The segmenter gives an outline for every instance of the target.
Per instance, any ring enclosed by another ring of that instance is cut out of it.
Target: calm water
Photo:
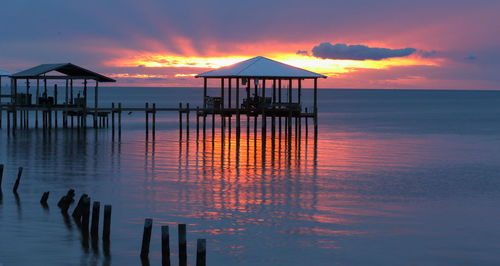
[[[356,90],[320,90],[320,135],[315,146],[311,127],[306,138],[304,129],[301,141],[286,142],[284,137],[275,139],[273,152],[270,133],[263,144],[259,123],[257,133],[247,136],[245,118],[239,147],[234,131],[223,140],[218,129],[213,140],[209,129],[205,142],[197,141],[193,115],[190,134],[179,141],[177,114],[159,114],[156,141],[145,141],[143,113],[124,114],[123,139],[112,141],[111,130],[89,130],[85,133],[61,129],[45,134],[40,130],[19,130],[15,137],[0,131],[0,163],[5,164],[2,200],[0,206],[0,265],[138,265],[143,222],[146,217],[154,218],[151,265],[160,264],[160,225],[171,225],[171,249],[177,255],[177,223],[188,223],[188,262],[193,265],[196,238],[207,238],[209,265],[494,265],[500,264],[500,134],[500,92]],[[101,245],[96,249],[82,247],[81,236],[75,224],[66,224],[55,203],[70,188],[74,188],[78,195],[86,193],[103,204],[113,204],[111,247],[111,257],[104,257]],[[101,90],[104,104],[121,101],[126,106],[142,106],[147,100],[163,107],[176,107],[179,101],[199,105],[200,90],[172,88],[114,88]],[[10,191],[19,165],[25,168],[17,200]],[[44,210],[38,202],[42,192],[51,190],[50,210]]]

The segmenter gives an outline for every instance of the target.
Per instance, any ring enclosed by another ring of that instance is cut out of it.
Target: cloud
[[[378,48],[370,47],[363,45],[348,45],[340,43],[336,44],[327,43],[325,42],[313,47],[312,52],[314,56],[324,59],[334,59],[357,60],[380,60],[388,58],[397,57],[404,57],[413,54],[417,50],[413,48],[396,49],[382,48]]]
[[[470,56],[466,56],[464,59],[467,61],[475,61],[477,58],[477,56],[473,55],[468,55]]]
[[[305,50],[299,50],[295,53],[298,55],[304,55],[308,56],[309,54],[309,52]]]

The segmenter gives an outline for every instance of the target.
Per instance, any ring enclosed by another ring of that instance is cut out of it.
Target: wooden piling
[[[188,139],[189,137],[190,121],[190,105],[191,104],[187,103],[186,108],[186,133]]]
[[[165,226],[161,226],[161,240],[162,260],[162,266],[170,266],[170,247],[169,230],[169,226],[167,225],[163,225]]]
[[[0,192],[2,188],[3,173],[4,171],[4,165],[2,164],[0,164]],[[8,127],[7,130],[9,130]]]
[[[152,130],[153,140],[155,140],[156,126],[156,103],[153,103],[152,118]]]
[[[110,205],[105,205],[104,208],[103,230],[103,236],[102,234],[103,240],[105,242],[110,240],[110,234],[111,220],[112,206]]]
[[[115,103],[113,102],[111,106],[112,127],[112,139],[114,139],[115,133]]]
[[[18,173],[13,189],[13,193],[16,194],[17,194],[17,192],[19,185],[23,170],[23,167],[19,167],[18,169]]]
[[[82,194],[80,198],[77,204],[77,205],[73,211],[72,216],[73,217],[80,223],[81,223],[81,218],[83,214],[84,200],[84,199],[89,196],[86,194]]]
[[[199,118],[199,106],[197,106],[196,111],[196,139],[198,142],[199,138],[199,121],[200,123]]]
[[[178,227],[178,240],[179,260],[179,266],[187,266],[187,250],[186,231],[186,224],[179,224]]]
[[[146,138],[148,138],[149,132],[149,113],[148,111],[149,103],[145,103],[145,128]]]
[[[179,139],[182,140],[182,103],[179,103],[179,112],[178,110],[179,114]]]
[[[118,134],[120,141],[121,139],[121,133],[122,125],[121,121],[122,111],[122,107],[121,103],[118,103],[118,110],[119,108],[118,115]]]
[[[90,205],[91,199],[90,197],[86,197],[83,199],[82,208],[82,231],[86,234],[88,234],[89,228],[90,209]]]
[[[152,227],[152,219],[150,218],[146,218],[148,219],[145,219],[143,235],[141,251],[140,257],[143,259],[147,259],[149,254],[150,241],[151,237]]]
[[[100,203],[99,201],[95,201],[93,204],[92,209],[91,231],[91,234],[93,238],[97,238],[98,236],[99,221]]]
[[[74,197],[75,193],[74,189],[70,189],[65,196],[61,197],[57,205],[61,210],[62,213],[66,214],[70,206],[74,201]]]
[[[47,206],[47,202],[49,197],[50,192],[48,191],[46,192],[44,192],[41,198],[40,203],[45,206]]]
[[[196,262],[196,266],[206,266],[206,240],[204,239],[197,239],[197,249]]]

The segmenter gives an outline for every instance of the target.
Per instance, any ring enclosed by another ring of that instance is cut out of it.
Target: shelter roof
[[[43,78],[43,75],[50,72],[55,71],[65,75],[69,78],[74,77],[77,79],[91,79],[95,80],[99,82],[115,82],[115,80],[76,65],[69,63],[61,63],[57,64],[44,64],[22,71],[12,75],[12,77],[17,78],[33,78],[31,79],[39,78]],[[54,77],[46,77],[49,79]]]
[[[326,76],[303,69],[292,66],[260,56],[259,56],[235,64],[210,71],[198,75],[195,77],[214,78],[245,77],[250,78],[327,78]]]

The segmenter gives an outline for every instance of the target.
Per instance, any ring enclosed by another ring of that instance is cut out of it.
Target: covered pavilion
[[[302,81],[307,79],[314,80],[313,113],[317,117],[317,80],[320,78],[327,78],[326,76],[303,69],[291,66],[262,56],[258,56],[232,65],[203,73],[195,77],[204,79],[204,84],[203,105],[205,112],[212,112],[224,114],[241,113],[248,113],[255,115],[272,112],[277,116],[288,116],[288,113],[292,112],[294,116],[302,116]],[[220,97],[211,97],[207,95],[207,79],[216,79],[220,80]],[[240,105],[240,82],[246,89],[246,96]],[[288,88],[287,96],[284,100],[282,92],[283,87]],[[293,83],[296,83],[296,98],[293,97]],[[252,80],[254,89],[253,95],[251,95]],[[265,93],[267,89],[272,89],[272,92]],[[233,97],[234,93],[235,104],[233,106]],[[224,92],[227,87],[227,96]]]

